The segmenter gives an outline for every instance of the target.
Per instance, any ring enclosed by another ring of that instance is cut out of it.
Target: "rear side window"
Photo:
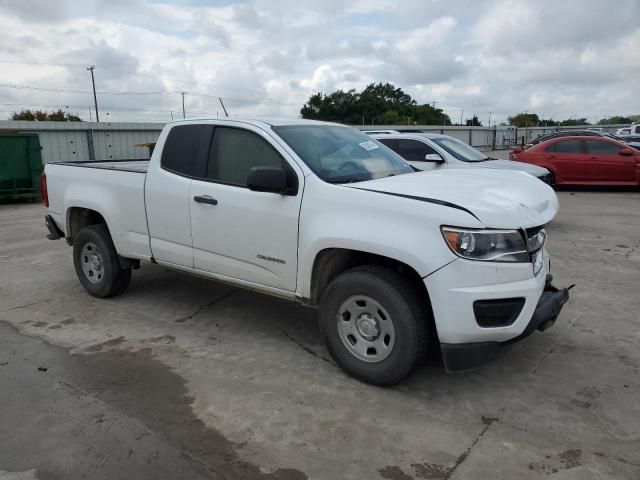
[[[620,148],[616,145],[609,142],[593,140],[586,140],[587,151],[589,154],[600,155],[618,155]]]
[[[213,129],[213,125],[180,125],[174,127],[170,130],[166,141],[163,148],[161,160],[161,167],[172,172],[185,176],[199,178],[204,177],[208,153]]]
[[[395,140],[393,139],[382,139],[378,138],[377,140],[381,143],[395,151],[394,144]]]
[[[216,127],[207,168],[207,178],[214,181],[241,186],[246,186],[246,180],[252,168],[257,166],[280,167],[287,168],[284,159],[269,143],[255,133],[237,128]]]
[[[556,143],[548,147],[547,147],[546,151],[551,152],[564,153],[568,153],[577,154],[582,153],[581,142],[580,140],[564,140]]]
[[[406,160],[409,161],[417,161],[421,162],[425,161],[425,156],[428,154],[437,153],[433,148],[417,140],[399,139],[394,150]]]

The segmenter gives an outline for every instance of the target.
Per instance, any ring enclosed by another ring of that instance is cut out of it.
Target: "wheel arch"
[[[111,235],[108,224],[104,216],[96,210],[90,208],[73,206],[67,209],[66,220],[66,238],[68,243],[72,246],[74,238],[82,228],[91,225],[104,224]]]
[[[423,296],[432,318],[432,312],[429,294],[421,276],[413,267],[397,259],[361,250],[341,248],[327,248],[318,252],[314,260],[311,275],[309,297],[306,302],[313,306],[318,305],[325,289],[330,282],[342,273],[352,268],[365,265],[377,265],[386,267],[397,271],[407,278],[416,288],[417,294]]]

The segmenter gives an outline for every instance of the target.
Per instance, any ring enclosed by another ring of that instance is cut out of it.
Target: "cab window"
[[[285,162],[281,155],[266,141],[255,133],[243,129],[224,127],[215,127],[207,168],[206,178],[210,180],[233,185],[246,186],[246,180],[252,168],[262,166],[287,168]]]
[[[204,173],[209,146],[211,142],[211,136],[213,132],[213,126],[204,124],[196,125],[179,125],[171,128],[169,132],[162,151],[161,162],[161,168],[183,176],[198,178],[204,177]]]

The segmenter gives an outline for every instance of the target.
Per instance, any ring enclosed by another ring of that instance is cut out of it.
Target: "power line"
[[[161,95],[169,95],[178,94],[209,98],[216,100],[223,95],[216,95],[190,91],[173,91],[151,92],[125,91],[104,91],[96,90],[95,94],[118,96],[138,96]],[[23,90],[49,92],[71,94],[91,94],[92,90],[73,89],[56,87],[46,87],[6,83],[0,83],[0,87]],[[249,99],[224,96],[225,100],[241,103],[258,103],[288,106],[300,106],[299,102],[295,103],[291,102],[281,102],[264,98],[258,99]]]
[[[159,106],[157,109],[125,107],[113,105],[102,105],[101,110],[129,111],[134,112],[140,112],[161,113],[166,114],[172,110],[168,107],[161,110]],[[22,107],[20,108],[29,107],[56,108],[60,108],[62,104],[47,104],[25,103],[1,103],[0,105]],[[76,109],[85,109],[93,106],[91,105],[78,105],[64,104],[65,107]],[[210,115],[213,113],[206,111],[192,111],[193,114]]]
[[[8,83],[0,83],[0,87],[11,88],[22,90],[43,91],[61,93],[79,93],[86,94],[91,93],[91,90],[72,89],[60,87],[42,87]],[[129,91],[105,91],[97,90],[96,93],[103,95],[121,95],[125,96],[130,95],[165,95],[179,93],[177,92],[169,91],[151,92]]]
[[[301,103],[282,102],[266,99],[244,99],[225,96],[223,97],[227,100],[247,103],[265,103],[281,105],[288,106],[299,106]],[[198,92],[184,92],[188,95],[198,96],[210,98],[215,99],[219,99],[220,95],[207,94]]]
[[[94,65],[96,69],[101,69],[124,72],[133,75],[151,78],[176,83],[195,85],[202,85],[203,81],[198,81],[179,79],[148,73],[133,71],[115,67],[98,65]],[[33,61],[3,60],[0,60],[0,63],[36,65],[46,65],[72,67],[83,67],[85,68],[91,65],[90,63],[65,63],[55,62]],[[261,90],[242,87],[225,86],[224,88],[228,90],[250,91],[256,93],[262,94],[265,93]]]
[[[16,64],[39,65],[63,66],[68,66],[87,67],[88,64],[72,63],[61,63],[49,62],[27,61],[5,60],[0,60],[0,63]]]

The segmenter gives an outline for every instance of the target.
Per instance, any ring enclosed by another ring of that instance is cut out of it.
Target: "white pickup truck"
[[[568,290],[552,287],[544,226],[555,216],[559,205],[553,189],[526,173],[480,169],[415,172],[403,159],[376,140],[350,127],[313,121],[265,121],[205,119],[174,122],[164,127],[150,161],[122,161],[47,164],[43,177],[43,197],[48,209],[46,220],[50,240],[64,237],[73,248],[73,261],[80,282],[91,295],[104,298],[124,292],[141,260],[318,307],[321,330],[330,353],[341,367],[356,378],[379,385],[390,385],[404,378],[433,351],[440,351],[446,371],[467,371],[495,359],[506,346],[553,324],[568,297]]]

